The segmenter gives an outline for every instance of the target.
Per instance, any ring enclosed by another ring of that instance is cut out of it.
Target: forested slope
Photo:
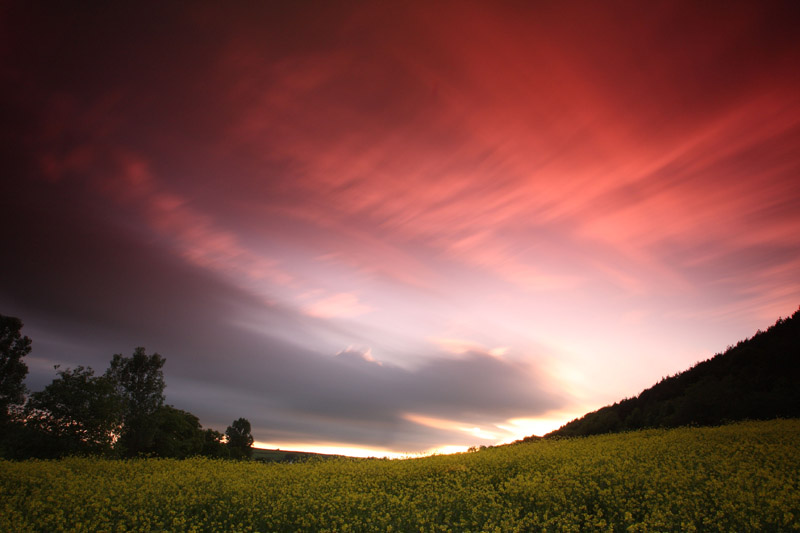
[[[713,425],[744,419],[768,419],[782,417],[800,417],[800,308],[791,318],[779,320],[765,332],[760,331],[751,338],[743,341],[679,374],[666,378],[636,396],[602,408],[570,422],[545,436],[581,436],[654,427],[675,427],[687,425]]]

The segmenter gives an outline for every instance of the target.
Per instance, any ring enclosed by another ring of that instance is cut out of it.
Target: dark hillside
[[[661,381],[633,398],[626,399],[572,421],[545,436],[582,436],[654,427],[674,427],[688,425],[713,425],[744,419],[768,419],[780,417],[800,417],[800,308],[791,318],[779,320],[765,332],[758,331],[752,338],[742,341],[710,359],[699,363],[690,369]]]
[[[340,455],[325,454],[312,452],[292,451],[275,449],[253,448],[252,453],[252,459],[256,461],[265,462],[285,462],[290,463],[306,461],[310,459],[323,459],[340,458],[345,457]]]

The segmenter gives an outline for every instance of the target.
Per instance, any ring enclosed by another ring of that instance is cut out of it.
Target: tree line
[[[733,421],[800,417],[800,309],[787,319],[780,319],[766,331],[759,331],[751,338],[740,342],[710,359],[698,363],[688,370],[666,378],[638,395],[602,408],[570,422],[544,437],[574,437],[658,427],[700,426],[717,425]]]
[[[91,367],[60,368],[56,365],[57,377],[41,391],[30,393],[23,382],[29,370],[23,359],[31,350],[32,341],[21,333],[23,324],[19,318],[0,315],[0,457],[15,459],[40,458],[56,458],[68,455],[98,455],[123,458],[148,456],[182,458],[199,455],[220,458],[242,459],[251,457],[253,441],[249,420],[239,417],[222,433],[213,429],[202,427],[197,416],[165,403],[163,366],[167,360],[157,353],[147,354],[144,347],[137,347],[130,357],[114,354],[105,373],[97,376]]]

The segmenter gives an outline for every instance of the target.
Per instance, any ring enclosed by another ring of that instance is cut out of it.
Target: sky
[[[257,445],[274,448],[390,456],[452,451],[543,434],[585,413],[626,397],[717,353],[794,312],[800,303],[800,11],[797,2],[298,2],[206,3],[55,3],[5,2],[0,9],[0,50],[3,124],[0,211],[0,313],[20,317],[32,342],[27,385],[39,391],[55,377],[54,367],[90,366],[102,374],[113,354],[131,355],[137,345],[165,356],[166,401],[221,431],[239,416],[250,420]]]

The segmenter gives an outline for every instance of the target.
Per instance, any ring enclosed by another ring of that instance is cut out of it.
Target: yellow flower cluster
[[[331,460],[294,464],[265,464],[201,459],[180,460],[148,459],[125,461],[77,458],[54,461],[0,462],[0,531],[167,531],[356,532],[379,531],[415,532],[610,531],[800,531],[800,419],[731,424],[723,427],[644,431],[571,440],[544,441],[489,449],[473,453],[404,460]]]

